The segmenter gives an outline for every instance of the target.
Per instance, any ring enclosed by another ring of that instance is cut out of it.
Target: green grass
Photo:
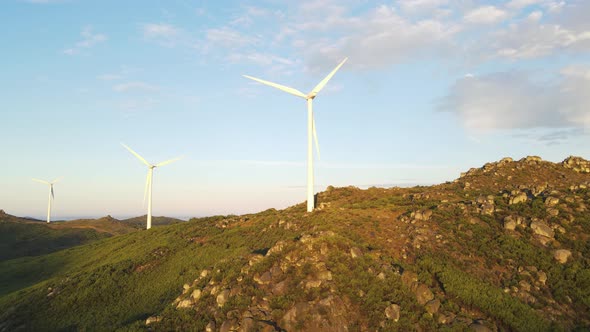
[[[12,327],[24,324],[28,330],[114,330],[144,319],[165,309],[180,292],[182,285],[195,279],[202,269],[211,267],[223,260],[231,261],[245,256],[258,249],[271,247],[281,237],[279,233],[267,233],[267,237],[258,236],[264,222],[251,227],[238,227],[231,229],[221,229],[211,226],[212,221],[203,220],[189,222],[123,235],[39,257],[27,257],[0,263],[0,295],[0,321],[9,321]],[[205,245],[188,240],[196,237],[204,239]],[[48,298],[49,287],[56,290],[56,294]]]
[[[53,229],[42,223],[25,223],[4,221],[0,221],[0,261],[12,259],[25,256],[34,256],[41,255],[57,251],[98,240],[111,235],[104,233],[100,233],[92,229],[77,229],[73,228],[63,229]]]

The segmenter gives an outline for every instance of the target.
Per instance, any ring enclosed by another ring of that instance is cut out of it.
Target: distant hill
[[[201,218],[118,236],[41,256],[0,262],[0,331],[36,330],[217,331],[557,331],[590,329],[590,162],[573,156],[557,164],[531,156],[517,161],[507,158],[468,171],[454,181],[438,185],[407,188],[329,188],[317,195],[318,209],[307,214],[304,203],[279,211],[272,209],[250,215]]]
[[[184,220],[169,217],[159,216],[160,217],[152,216],[152,227],[159,226],[163,226],[172,224],[177,223],[184,222]],[[145,229],[147,221],[147,215],[141,216],[122,220],[120,221],[124,223],[138,228]]]
[[[92,229],[80,229],[57,227],[53,224],[49,225],[28,219],[20,218],[1,212],[0,213],[0,261],[25,256],[36,256],[95,241],[110,236],[111,234],[102,233]]]
[[[8,214],[0,209],[0,260],[4,260],[27,256],[36,256],[88,243],[105,238],[137,231],[145,228],[145,217],[138,217],[125,220],[118,220],[110,216],[94,219],[81,219],[66,221],[55,221],[49,224],[45,222],[31,218],[22,218]],[[153,221],[154,227],[180,222],[182,220],[165,217],[155,217]]]

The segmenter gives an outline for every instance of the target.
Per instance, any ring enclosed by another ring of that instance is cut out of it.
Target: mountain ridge
[[[590,202],[590,162],[578,157],[570,157],[559,163],[551,163],[533,155],[517,161],[507,158],[469,170],[455,180],[436,185],[407,188],[329,188],[317,195],[318,209],[308,214],[303,203],[281,210],[272,209],[242,216],[214,216],[122,235],[43,256],[0,262],[0,284],[9,283],[19,274],[35,272],[41,260],[51,266],[44,274],[0,296],[0,330],[36,329],[42,326],[51,330],[151,330],[289,331],[418,330],[534,331],[583,329],[590,327],[590,248],[590,216],[587,207]],[[68,313],[73,304],[78,304],[76,313]]]

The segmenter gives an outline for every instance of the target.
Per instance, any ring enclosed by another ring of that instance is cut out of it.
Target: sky
[[[321,155],[315,162],[316,192],[329,186],[403,186],[435,184],[456,179],[462,171],[508,156],[519,159],[532,154],[557,163],[572,154],[590,159],[589,135],[590,115],[590,0],[513,0],[509,1],[443,0],[366,1],[362,0],[235,1],[143,0],[116,1],[52,0],[2,0],[0,7],[0,125],[0,208],[11,214],[44,218],[47,204],[47,187],[30,179],[64,178],[56,184],[52,219],[111,215],[120,218],[145,214],[143,193],[147,167],[121,146],[124,142],[153,164],[182,155],[184,159],[154,170],[153,214],[186,218],[219,214],[243,214],[305,202],[307,131],[305,100],[246,79],[245,74],[293,87],[307,93],[345,57],[349,59],[313,102]]]

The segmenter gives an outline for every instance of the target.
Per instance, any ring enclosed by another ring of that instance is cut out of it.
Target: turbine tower
[[[145,188],[144,193],[144,202],[145,204],[146,195],[148,195],[148,204],[147,221],[147,225],[146,229],[151,229],[152,213],[152,186],[153,172],[154,168],[163,166],[179,160],[183,157],[180,157],[165,161],[154,165],[148,162],[141,156],[126,145],[121,143],[121,145],[125,148],[130,152],[148,167],[148,172],[146,180]]]
[[[307,136],[308,140],[307,149],[307,211],[312,212],[314,208],[314,185],[313,162],[313,140],[315,140],[315,144],[318,156],[319,159],[320,153],[313,113],[312,101],[339,69],[346,62],[347,58],[346,57],[343,61],[306,95],[299,90],[278,84],[253,77],[246,75],[242,75],[245,77],[266,85],[273,87],[296,96],[306,99],[308,112],[308,119],[307,123],[308,131]]]
[[[52,202],[54,198],[54,192],[53,185],[62,179],[58,178],[50,182],[48,181],[33,178],[32,180],[49,186],[48,208],[47,211],[47,223],[50,223],[51,219],[51,214]]]

